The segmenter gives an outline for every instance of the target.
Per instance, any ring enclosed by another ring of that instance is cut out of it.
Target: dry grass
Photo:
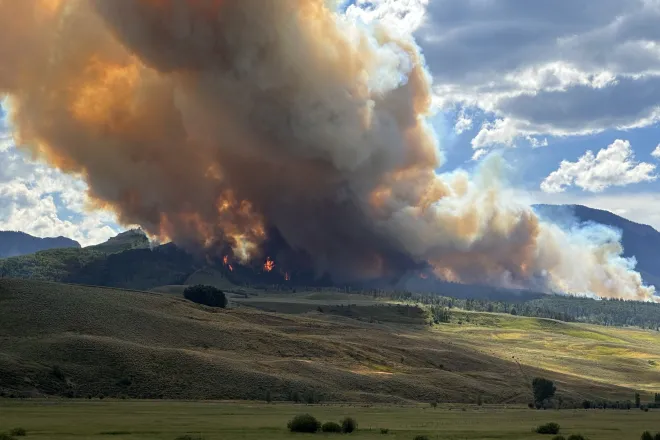
[[[82,397],[99,395],[179,399],[263,399],[268,392],[275,401],[313,393],[324,401],[381,402],[474,402],[480,393],[486,403],[526,403],[531,399],[528,386],[530,377],[540,375],[555,379],[563,396],[574,399],[590,398],[631,399],[635,389],[650,391],[660,382],[657,367],[650,364],[658,344],[646,334],[496,315],[472,314],[470,323],[441,325],[431,328],[424,324],[424,312],[418,308],[367,302],[350,308],[337,306],[344,300],[354,305],[356,298],[302,293],[289,297],[279,293],[253,299],[269,303],[264,307],[284,307],[287,313],[300,306],[299,314],[268,313],[245,307],[215,311],[186,301],[174,295],[0,279],[0,392],[19,395],[70,394]],[[630,351],[611,354],[613,361],[607,364],[597,352],[610,344]],[[315,309],[322,303],[329,312],[320,313]],[[607,343],[593,338],[593,334],[609,338]],[[62,375],[53,374],[54,365],[61,369]]]

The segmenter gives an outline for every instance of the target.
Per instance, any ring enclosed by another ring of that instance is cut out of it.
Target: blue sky
[[[340,6],[346,17],[367,23],[382,22],[403,33],[412,34],[422,50],[434,81],[436,116],[431,119],[447,159],[439,172],[462,168],[470,170],[490,154],[501,154],[511,166],[508,179],[530,202],[579,203],[616,212],[635,221],[650,224],[660,230],[660,30],[660,2],[648,0],[564,0],[542,1],[518,0],[352,0]],[[67,235],[86,244],[98,243],[121,230],[111,214],[86,210],[85,182],[30,160],[21,150],[14,147],[5,101],[0,112],[0,229],[18,229],[40,236]]]

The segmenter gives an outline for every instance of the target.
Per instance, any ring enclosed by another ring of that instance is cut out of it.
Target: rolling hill
[[[0,258],[4,258],[25,255],[49,249],[64,248],[81,248],[80,243],[65,237],[49,238],[38,238],[22,232],[6,231],[0,231]]]
[[[300,298],[280,293],[264,294],[251,304],[235,298],[231,309],[211,309],[193,304],[175,295],[6,279],[0,281],[0,394],[18,396],[61,395],[75,397],[95,396],[143,398],[263,400],[268,393],[274,400],[310,399],[318,401],[407,402],[473,402],[480,394],[487,403],[527,403],[530,399],[529,378],[539,376],[554,378],[565,402],[580,402],[582,398],[631,399],[635,390],[657,393],[660,382],[660,335],[650,332],[564,323],[548,320],[456,311],[450,323],[429,327],[424,307],[375,301],[366,296],[358,304],[355,296],[316,293]],[[297,310],[263,311],[264,306],[281,309],[285,302],[304,305]]]

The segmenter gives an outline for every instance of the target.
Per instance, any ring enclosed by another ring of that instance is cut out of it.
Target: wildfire
[[[266,262],[265,262],[263,267],[266,272],[270,272],[274,269],[275,265],[275,262],[269,257],[267,257]]]
[[[286,271],[284,275],[285,277],[285,281],[290,281],[291,277],[290,279],[290,274],[287,272]]]
[[[228,263],[228,257],[226,254],[223,258],[223,265],[225,265],[225,267]]]

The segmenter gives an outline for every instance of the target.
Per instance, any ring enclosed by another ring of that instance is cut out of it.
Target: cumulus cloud
[[[390,29],[395,29],[405,34],[408,34],[420,27],[424,20],[429,0],[355,0],[355,2],[348,7],[345,13],[347,17],[353,20],[357,19],[365,23],[370,23],[377,22],[385,25]]]
[[[455,123],[454,130],[459,135],[468,130],[472,128],[473,121],[471,117],[467,115],[465,111],[461,110],[458,115]]]
[[[658,144],[654,150],[653,150],[651,154],[654,158],[659,159],[660,159],[660,144]]]
[[[660,2],[645,0],[558,0],[551,2],[508,0],[493,1],[469,0],[458,2],[451,0],[437,0],[429,4],[417,35],[435,79],[436,102],[445,109],[464,107],[484,111],[490,120],[481,127],[473,142],[475,149],[499,146],[515,146],[518,139],[596,133],[612,128],[625,129],[652,125],[660,120],[660,30]]]
[[[591,150],[587,152],[575,162],[562,161],[559,169],[551,173],[541,184],[542,191],[550,193],[564,192],[566,188],[574,185],[584,190],[592,192],[600,192],[611,186],[621,186],[658,179],[654,173],[656,166],[652,164],[643,162],[636,162],[632,148],[628,141],[617,139],[612,144],[595,154]]]
[[[89,201],[87,197],[87,186],[82,180],[62,173],[43,164],[33,161],[15,148],[11,134],[0,109],[0,177],[0,230],[20,230],[39,237],[66,236],[78,241],[83,245],[99,244],[119,232],[113,215],[103,211],[89,211],[85,209]]]

